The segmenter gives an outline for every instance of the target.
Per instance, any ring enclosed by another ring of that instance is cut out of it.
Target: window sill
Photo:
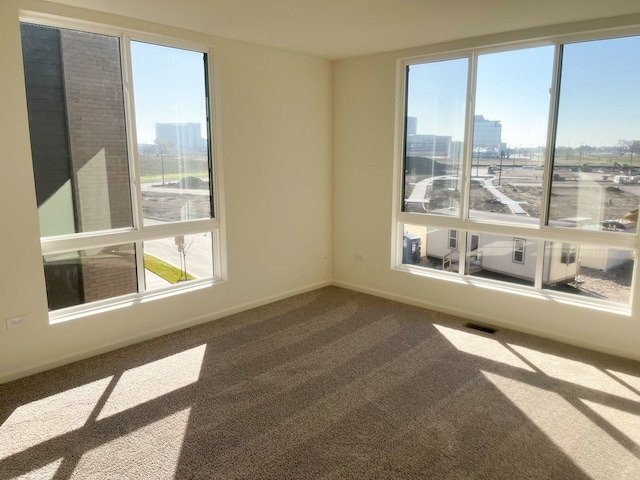
[[[541,290],[533,287],[511,284],[493,280],[468,276],[462,276],[457,273],[442,272],[437,270],[430,271],[417,267],[406,265],[401,265],[393,268],[393,270],[439,281],[447,281],[466,286],[491,290],[497,292],[528,297],[542,301],[548,301],[580,308],[586,308],[624,316],[631,316],[631,308],[630,304],[625,304],[585,297],[578,297],[574,295],[545,289]]]
[[[96,315],[132,306],[197,291],[214,286],[225,282],[217,278],[210,278],[201,280],[192,281],[186,284],[180,285],[173,285],[160,290],[156,290],[148,292],[132,294],[85,304],[60,309],[49,313],[49,324],[53,325],[90,316]]]

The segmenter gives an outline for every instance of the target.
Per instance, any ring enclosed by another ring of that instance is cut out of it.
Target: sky
[[[614,146],[621,140],[640,139],[640,36],[569,44],[564,45],[556,146]],[[478,56],[475,114],[502,123],[502,141],[512,148],[544,145],[546,141],[554,51],[553,45],[498,53],[486,54]],[[131,45],[138,143],[153,143],[155,139],[155,123],[201,123],[203,138],[206,134],[206,104],[203,53],[133,41]],[[449,135],[455,140],[463,140],[468,59],[462,58],[410,66],[407,115],[418,117],[417,132],[424,134]]]
[[[202,138],[206,138],[206,101],[203,53],[133,41],[131,45],[136,124],[138,143],[155,143],[155,123],[201,123]]]
[[[640,37],[621,38],[564,45],[556,146],[613,146],[623,139],[640,139]],[[554,46],[544,46],[478,56],[475,113],[489,120],[502,121],[502,141],[512,148],[545,145],[553,70]],[[407,115],[418,117],[417,134],[451,135],[456,140],[463,140],[467,73],[467,58],[409,66]]]

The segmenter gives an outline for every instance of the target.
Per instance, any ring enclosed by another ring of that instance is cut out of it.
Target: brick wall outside
[[[132,244],[114,247],[104,249],[96,255],[82,256],[82,266],[84,282],[85,301],[90,302],[110,298],[121,295],[137,292],[137,285],[134,248]]]
[[[83,32],[62,30],[62,45],[65,87],[73,169],[76,180],[76,199],[78,203],[79,231],[91,231],[132,226],[131,211],[126,134],[119,42],[117,38]]]
[[[117,38],[77,31],[62,30],[61,40],[63,53],[64,77],[72,161],[79,232],[102,230],[132,226],[132,222],[125,120],[119,42]],[[88,302],[137,291],[135,254],[122,256],[104,255],[93,257],[83,256],[83,273],[85,301]]]

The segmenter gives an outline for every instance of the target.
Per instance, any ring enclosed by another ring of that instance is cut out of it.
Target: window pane
[[[514,240],[513,255],[512,260],[514,263],[518,263],[523,264],[525,259],[525,250],[526,242],[524,239],[516,238]]]
[[[403,238],[403,264],[415,265],[429,269],[454,272],[458,271],[459,263],[458,240],[459,231],[443,228],[429,227],[405,224]]]
[[[206,74],[206,54],[174,48],[138,42],[131,42],[136,118],[144,224],[212,218],[211,196],[207,109]]]
[[[534,285],[535,277],[537,250],[537,242],[533,240],[503,236],[492,234],[470,232],[467,237],[466,274],[474,276],[503,281],[511,283],[532,286]]]
[[[548,120],[549,92],[552,77],[554,50],[553,46],[547,46],[478,56],[476,95],[471,170],[471,184],[469,204],[469,218],[530,223],[540,217],[543,169]]]
[[[23,53],[33,164],[41,233],[43,237],[54,235],[93,231],[132,226],[132,218],[119,39],[115,37],[21,23]]]
[[[466,102],[468,60],[464,58],[409,66],[407,70],[407,106],[404,180],[404,211],[442,215],[459,215],[459,194],[461,186],[460,170],[462,161]]]
[[[43,256],[49,311],[137,292],[137,285],[135,248],[133,244],[127,244],[98,249],[84,250],[63,254],[47,255]]]
[[[640,157],[640,91],[638,83],[639,62],[628,61],[640,50],[640,36],[569,44],[563,47],[560,91],[549,215],[549,225],[623,232],[635,232],[640,190]]]
[[[625,304],[629,304],[634,264],[634,256],[632,251],[628,250],[581,244],[571,244],[559,242],[546,242],[543,275],[543,288],[572,293],[583,296],[602,299]]]
[[[146,289],[151,290],[163,288],[176,283],[205,278],[213,277],[212,234],[208,232],[194,235],[183,235],[144,242],[144,256]]]

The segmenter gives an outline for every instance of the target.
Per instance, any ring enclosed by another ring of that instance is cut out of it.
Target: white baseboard
[[[332,285],[332,281],[326,281],[313,284],[249,302],[191,319],[183,321],[164,327],[148,331],[140,335],[136,335],[122,339],[116,342],[107,343],[69,355],[63,356],[25,368],[19,369],[0,375],[0,384],[8,382],[91,357],[158,337],[194,326],[223,318],[238,313],[265,305],[297,295]]]
[[[12,371],[0,376],[0,384],[38,373],[70,363],[145,341],[194,326],[212,321],[288,298],[297,295],[329,286],[334,286],[390,300],[479,322],[487,325],[504,328],[584,348],[631,359],[640,360],[640,352],[623,351],[609,346],[584,341],[499,320],[493,317],[488,317],[472,312],[385,291],[347,282],[337,281],[325,281],[237,305],[229,308],[160,328],[114,342],[105,344],[70,355],[64,356],[29,367]]]
[[[566,336],[554,334],[550,332],[515,324],[491,317],[479,315],[475,312],[459,309],[389,292],[375,289],[352,283],[333,280],[332,285],[339,287],[422,308],[478,322],[490,326],[499,327],[583,348],[635,360],[640,360],[640,352],[613,348],[608,345],[585,341]]]

